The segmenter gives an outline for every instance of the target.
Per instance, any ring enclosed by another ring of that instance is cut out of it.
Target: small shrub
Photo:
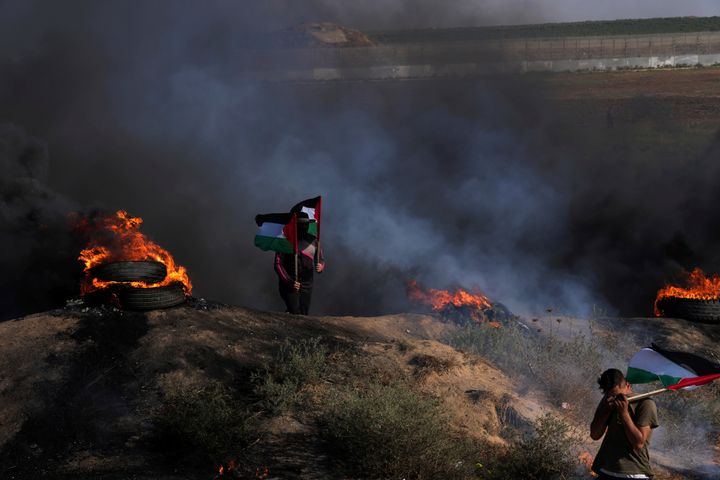
[[[465,478],[473,469],[473,463],[467,442],[458,438],[449,430],[449,418],[439,407],[439,401],[425,397],[413,390],[406,383],[397,383],[386,386],[375,383],[363,391],[347,390],[336,390],[326,402],[327,407],[320,420],[321,433],[333,455],[340,463],[344,474],[365,479],[390,478],[424,479],[445,478]]]
[[[327,363],[328,346],[323,343],[320,337],[311,339],[304,339],[297,341],[285,341],[270,362],[266,363],[261,371],[254,374],[252,379],[255,384],[255,393],[261,397],[261,405],[272,414],[281,414],[298,403],[302,397],[302,389],[305,385],[317,382],[326,371]]]
[[[441,374],[456,366],[456,362],[451,359],[445,359],[430,355],[424,354],[418,354],[412,357],[409,362],[414,368],[414,375],[418,378],[423,378],[433,372]]]
[[[222,384],[214,383],[204,387],[181,387],[167,396],[159,412],[156,422],[158,429],[158,439],[163,448],[180,456],[199,461],[215,461],[229,453],[233,453],[246,446],[257,437],[257,425],[251,412],[235,401],[229,391]]]
[[[397,342],[397,347],[399,351],[403,352],[407,352],[415,350],[415,345],[406,341],[400,338]]]
[[[505,454],[500,457],[496,466],[485,471],[485,478],[496,480],[545,480],[566,479],[572,477],[576,473],[578,466],[576,451],[580,444],[580,440],[568,424],[550,414],[546,414],[536,420],[534,433],[516,441]]]

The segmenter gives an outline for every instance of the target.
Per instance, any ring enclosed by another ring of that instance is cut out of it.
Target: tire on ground
[[[186,299],[182,284],[178,283],[174,283],[166,286],[151,288],[146,288],[124,287],[118,291],[118,297],[120,305],[123,309],[130,310],[152,310],[172,307],[184,303]]]
[[[165,265],[159,262],[153,261],[121,261],[101,264],[91,269],[91,276],[103,281],[126,282],[144,282],[149,284],[156,283],[163,281],[167,275],[167,270]]]
[[[658,302],[658,306],[664,317],[680,318],[696,322],[707,323],[720,323],[720,300],[707,300],[691,299],[676,297],[668,297]]]

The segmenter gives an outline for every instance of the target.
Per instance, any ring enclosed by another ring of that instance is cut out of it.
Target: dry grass
[[[307,385],[317,382],[327,370],[327,359],[329,348],[320,337],[292,341],[285,341],[270,361],[265,363],[262,369],[251,376],[255,386],[254,391],[259,396],[262,407],[272,415],[282,414],[302,401],[303,388]]]
[[[378,479],[383,478],[431,479],[437,478],[454,479],[468,478],[472,473],[473,465],[478,455],[469,442],[452,431],[447,413],[442,410],[438,400],[421,394],[407,383],[400,382],[387,385],[372,382],[363,389],[333,389],[326,397],[326,408],[319,420],[322,435],[331,454],[338,463],[339,473],[358,478]]]
[[[235,453],[258,438],[257,421],[249,408],[235,400],[231,392],[220,383],[212,383],[203,387],[192,387],[179,386],[166,397],[156,419],[157,432],[156,439],[160,448],[187,461],[212,462]]]
[[[410,359],[409,364],[415,368],[413,373],[416,378],[421,379],[432,373],[443,374],[458,364],[453,359],[436,357],[436,356],[425,354],[417,354]]]

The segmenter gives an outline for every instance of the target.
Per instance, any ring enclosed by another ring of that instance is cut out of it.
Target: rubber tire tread
[[[677,297],[669,297],[662,300],[658,305],[665,317],[680,318],[701,323],[720,323],[720,300],[707,300],[689,299]]]
[[[167,269],[165,265],[159,262],[153,261],[125,261],[121,262],[114,262],[101,264],[90,270],[93,277],[103,281],[126,282],[144,282],[149,284],[156,283],[163,281],[167,275]]]
[[[185,302],[186,298],[181,284],[177,283],[166,286],[151,288],[144,288],[126,287],[117,292],[121,308],[128,310],[139,310],[143,311],[150,310],[167,308],[179,305]]]

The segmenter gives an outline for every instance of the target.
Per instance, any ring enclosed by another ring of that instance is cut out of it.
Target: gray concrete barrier
[[[487,41],[346,48],[316,48],[246,51],[239,62],[245,75],[253,79],[291,81],[373,80],[473,76],[506,72],[577,71],[690,66],[708,66],[720,64],[720,32],[700,32],[692,34],[681,34],[494,40]]]

